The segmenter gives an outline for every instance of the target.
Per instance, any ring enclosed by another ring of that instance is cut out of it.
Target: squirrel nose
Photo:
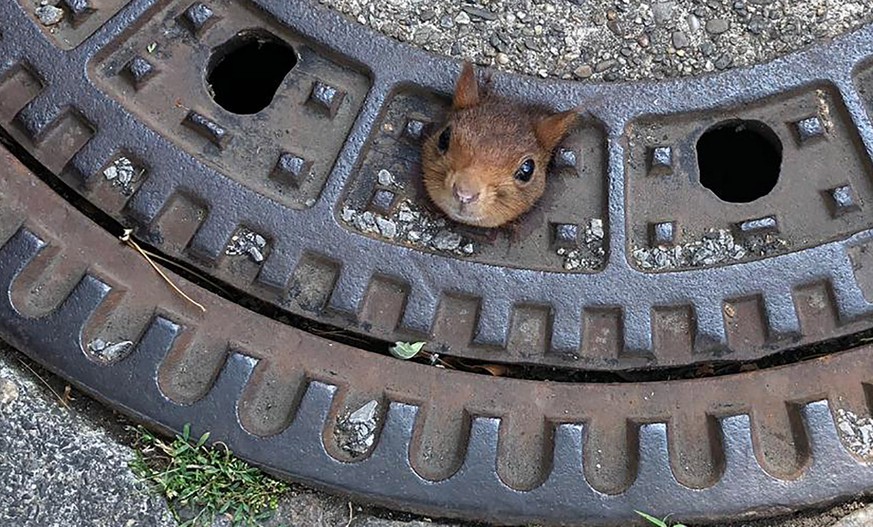
[[[452,188],[454,197],[462,204],[469,204],[475,202],[479,197],[479,192],[476,192],[460,187],[455,183]]]

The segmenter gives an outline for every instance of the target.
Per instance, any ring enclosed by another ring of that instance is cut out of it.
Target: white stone
[[[387,186],[392,186],[395,182],[393,175],[389,171],[385,169],[381,169],[377,175],[377,180],[380,185]]]
[[[54,25],[60,23],[64,17],[64,11],[61,9],[51,5],[45,5],[36,9],[36,14],[42,24],[46,26]]]

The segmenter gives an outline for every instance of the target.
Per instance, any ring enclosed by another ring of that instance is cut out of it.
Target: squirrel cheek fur
[[[471,64],[466,62],[457,83],[451,111],[446,122],[424,142],[422,154],[423,185],[431,199],[447,216],[461,223],[482,227],[499,227],[514,220],[534,206],[545,190],[547,170],[553,151],[576,121],[578,115],[575,110],[556,113],[543,109],[512,102],[489,94],[482,95]]]

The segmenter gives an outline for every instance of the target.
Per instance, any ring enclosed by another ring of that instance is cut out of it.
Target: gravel
[[[378,407],[378,401],[371,400],[353,412],[337,420],[336,432],[335,437],[338,446],[353,457],[359,457],[363,455],[373,446],[377,424],[376,419],[376,414]]]
[[[581,244],[575,248],[558,247],[555,252],[563,258],[563,266],[566,271],[597,270],[603,267],[605,258],[604,241],[604,231],[602,219],[597,218],[589,220],[582,230],[581,237]]]
[[[125,340],[118,342],[107,342],[99,338],[97,338],[88,343],[87,350],[94,358],[103,363],[112,363],[127,355],[133,349],[134,343],[129,340]]]
[[[263,236],[247,228],[242,227],[233,235],[225,250],[225,254],[229,256],[235,256],[248,255],[249,258],[256,263],[260,263],[264,261],[267,242]]]
[[[134,165],[133,161],[126,157],[122,156],[113,161],[110,165],[105,168],[103,172],[104,178],[108,181],[123,194],[127,196],[132,195],[134,187],[139,181],[144,173],[144,169],[139,168]]]
[[[476,254],[478,248],[475,242],[453,231],[450,224],[445,218],[422,207],[414,201],[406,199],[402,201],[388,216],[372,211],[358,210],[347,205],[343,206],[340,217],[343,222],[360,232],[399,242],[415,248],[447,253],[462,257]],[[391,177],[383,175],[383,171],[376,175],[381,185],[397,185]]]
[[[852,412],[841,409],[837,409],[836,414],[837,427],[844,442],[850,451],[869,462],[873,459],[873,420],[869,417],[858,416]]]
[[[696,268],[736,262],[774,255],[786,251],[789,247],[789,243],[774,234],[754,235],[736,239],[730,231],[723,229],[706,231],[700,239],[674,246],[635,247],[632,253],[633,260],[641,269],[660,271],[681,268]]]
[[[319,0],[326,5],[361,23],[396,39],[439,54],[471,59],[478,64],[495,66],[499,69],[544,77],[614,81],[667,78],[691,75],[764,62],[851,30],[873,20],[873,0],[746,0],[724,1],[684,0],[645,2],[610,0],[602,3],[562,0],[469,0],[462,2],[422,2],[418,0]]]
[[[868,527],[873,524],[873,507],[869,506],[865,508],[848,515],[835,524],[833,527]]]

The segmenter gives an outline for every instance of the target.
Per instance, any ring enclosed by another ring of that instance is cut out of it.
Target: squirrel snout
[[[452,187],[453,195],[461,204],[469,204],[474,202],[478,200],[480,193],[477,191],[466,188],[455,183]]]

